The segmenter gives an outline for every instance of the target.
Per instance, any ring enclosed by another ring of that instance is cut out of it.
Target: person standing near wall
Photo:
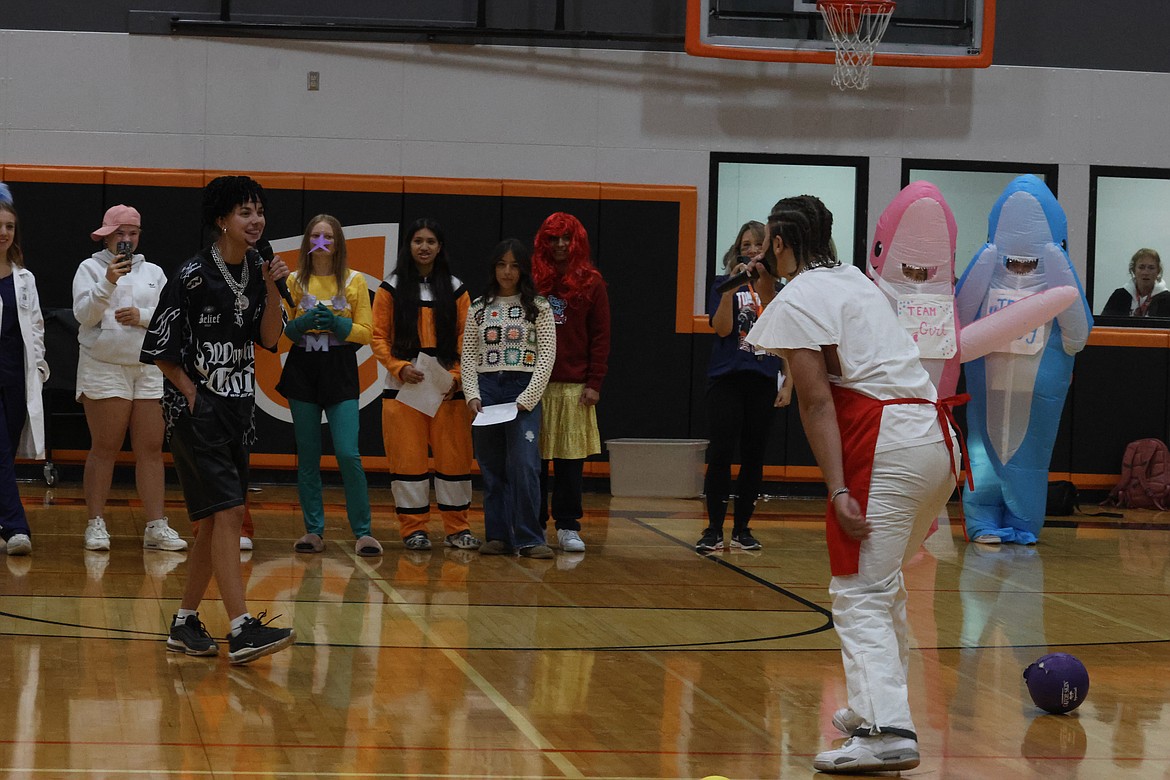
[[[834,715],[833,724],[852,736],[842,746],[816,755],[813,768],[830,773],[905,770],[919,765],[917,737],[908,702],[908,631],[902,565],[918,548],[955,487],[958,466],[953,452],[949,405],[938,398],[912,339],[902,328],[883,293],[856,268],[839,263],[831,247],[831,215],[818,199],[803,196],[779,200],[769,217],[768,251],[775,257],[777,273],[789,281],[748,335],[748,343],[786,356],[794,378],[802,423],[830,494],[826,521],[831,571],[832,616],[841,642],[849,705]]]
[[[303,236],[297,270],[289,275],[288,288],[294,305],[284,332],[293,342],[276,389],[288,399],[293,421],[298,467],[298,492],[306,533],[293,546],[298,553],[321,553],[324,549],[325,520],[320,469],[322,412],[326,415],[344,485],[347,515],[358,556],[380,556],[382,545],[371,535],[371,514],[367,484],[358,447],[360,419],[357,349],[371,340],[372,322],[369,292],[362,274],[348,269],[345,235],[337,218],[323,213],[310,220]]]
[[[546,524],[549,514],[547,461],[554,461],[551,509],[559,545],[564,552],[585,552],[585,544],[580,535],[581,528],[584,460],[601,451],[596,415],[601,386],[607,372],[610,343],[609,303],[604,280],[592,261],[588,236],[581,222],[572,215],[557,211],[545,219],[535,236],[533,256],[533,275],[538,293],[547,298],[552,309],[557,335],[556,359],[549,384],[542,401],[541,451],[544,462],[541,483],[541,517]]]
[[[203,225],[216,234],[216,240],[181,267],[165,286],[143,343],[141,361],[157,365],[165,376],[163,406],[172,455],[191,520],[200,520],[202,527],[191,550],[181,605],[173,619],[166,649],[195,656],[217,656],[219,648],[207,631],[197,611],[213,575],[232,626],[228,638],[230,663],[243,664],[290,646],[296,637],[292,630],[263,623],[264,611],[254,618],[247,610],[238,549],[248,487],[250,449],[255,440],[255,344],[274,351],[284,325],[277,281],[288,276],[288,268],[278,257],[265,264],[253,248],[265,230],[265,193],[260,184],[247,176],[220,176],[203,188]]]
[[[762,484],[764,454],[776,407],[787,406],[791,398],[792,380],[782,374],[782,360],[746,343],[746,336],[777,293],[780,285],[766,264],[755,259],[763,252],[766,232],[763,223],[752,221],[744,223],[724,258],[725,275],[716,276],[707,310],[717,337],[709,361],[706,399],[708,412],[708,462],[704,485],[708,524],[696,546],[697,553],[715,552],[724,549],[723,527],[730,496],[732,462],[737,441],[740,449],[740,468],[737,482],[731,546],[736,549],[755,550],[763,547],[751,533],[749,525]],[[719,291],[730,276],[750,271],[755,280]],[[778,388],[777,377],[784,377]]]
[[[20,242],[19,221],[9,189],[0,182],[0,540],[9,556],[29,555],[32,551],[31,534],[16,482],[15,457],[45,458],[42,388],[49,375],[49,368],[45,358],[44,325],[35,278],[25,267]]]
[[[555,555],[546,542],[539,517],[541,400],[555,361],[556,331],[549,302],[535,293],[529,250],[517,239],[507,239],[496,246],[491,259],[492,273],[486,294],[472,304],[463,336],[463,389],[471,413],[478,414],[485,405],[516,404],[516,417],[506,422],[474,428],[475,453],[484,481],[485,544],[480,547],[480,554],[507,554],[517,550],[522,557],[551,558]]]
[[[84,466],[83,485],[89,518],[84,534],[85,550],[108,551],[112,542],[103,517],[116,459],[128,430],[135,461],[135,485],[147,517],[142,546],[149,550],[186,551],[188,544],[169,525],[164,513],[165,482],[162,455],[164,424],[160,403],[163,392],[163,375],[157,366],[140,363],[139,357],[145,334],[167,280],[163,269],[136,253],[141,235],[141,217],[136,208],[120,204],[109,208],[91,238],[104,246],[79,265],[73,280],[73,312],[79,324],[79,350],[76,397],[83,405],[92,443]]]
[[[391,474],[393,494],[403,542],[407,550],[430,550],[432,545],[427,530],[430,517],[428,449],[434,456],[436,500],[443,520],[446,546],[460,549],[477,550],[482,542],[469,531],[468,516],[472,493],[470,476],[472,449],[469,411],[462,397],[460,358],[464,329],[470,298],[462,282],[451,273],[442,227],[434,219],[420,218],[409,227],[400,250],[396,270],[376,291],[373,306],[373,353],[387,370],[383,403],[382,432]],[[420,352],[434,357],[451,375],[453,382],[433,418],[397,399],[397,394],[405,385],[421,383],[427,377],[416,365]]]

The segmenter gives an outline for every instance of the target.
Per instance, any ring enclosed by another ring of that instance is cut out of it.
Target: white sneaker
[[[21,556],[30,554],[32,550],[31,539],[27,534],[17,533],[8,539],[6,548],[8,556]]]
[[[584,552],[586,547],[578,532],[574,530],[566,530],[562,529],[557,531],[558,542],[561,549],[565,552]]]
[[[169,527],[166,517],[147,523],[145,530],[143,544],[144,549],[171,551],[183,551],[187,549],[188,543],[180,537],[176,531]]]
[[[241,536],[239,549],[242,551],[249,551],[253,550],[253,541],[251,537]]]
[[[103,518],[99,516],[90,519],[84,533],[84,545],[86,550],[95,551],[106,551],[110,550],[110,537]]]
[[[871,736],[855,736],[844,742],[841,747],[817,754],[813,763],[815,769],[828,773],[849,773],[904,770],[912,769],[918,766],[920,761],[916,740],[892,734],[883,734]]]
[[[864,725],[864,720],[849,707],[845,707],[837,710],[832,717],[832,725],[839,731],[847,735],[852,735],[854,731]]]

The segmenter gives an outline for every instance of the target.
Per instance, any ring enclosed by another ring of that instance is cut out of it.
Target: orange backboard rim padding
[[[823,64],[834,64],[836,55],[832,50],[766,49],[717,45],[703,42],[701,37],[703,5],[699,0],[687,0],[685,49],[688,54],[695,56],[763,62],[803,62]],[[987,68],[992,64],[995,23],[995,0],[984,0],[983,25],[981,36],[982,45],[979,53],[971,55],[923,55],[897,54],[876,52],[873,59],[873,65],[888,67],[953,68]]]

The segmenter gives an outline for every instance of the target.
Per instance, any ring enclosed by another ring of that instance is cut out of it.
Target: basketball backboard
[[[687,0],[686,51],[692,55],[758,61],[834,63],[834,46],[814,2],[803,0]],[[987,68],[992,62],[996,0],[898,0],[890,24],[877,48],[873,61],[874,65],[947,68]]]

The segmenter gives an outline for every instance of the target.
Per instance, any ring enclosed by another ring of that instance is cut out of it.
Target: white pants
[[[875,456],[866,515],[872,534],[861,544],[858,574],[831,578],[832,617],[841,642],[849,706],[872,731],[894,729],[914,731],[908,700],[908,629],[902,564],[917,551],[955,487],[947,444],[940,442],[881,453]]]

